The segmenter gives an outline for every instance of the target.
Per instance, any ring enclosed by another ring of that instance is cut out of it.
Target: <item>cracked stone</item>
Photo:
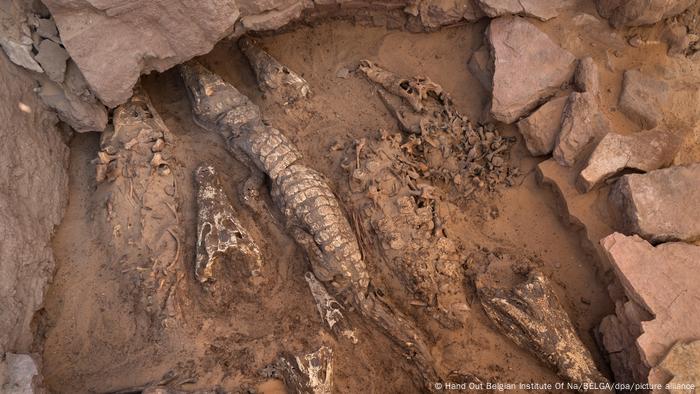
[[[615,27],[648,25],[653,24],[667,18],[681,13],[691,5],[693,4],[695,0],[670,0],[636,1],[601,0],[596,0],[596,7],[600,15],[605,18],[609,19],[610,24]]]
[[[601,242],[629,301],[625,304],[618,303],[616,313],[605,318],[600,330],[606,351],[614,356],[623,352],[629,356],[626,363],[611,363],[617,381],[624,381],[624,377],[635,376],[651,383],[667,383],[659,380],[659,374],[648,374],[649,369],[663,363],[664,358],[677,342],[700,337],[700,316],[697,312],[697,301],[700,297],[700,287],[696,286],[700,278],[700,246],[680,242],[666,243],[654,247],[638,236],[626,236],[617,232],[605,238]]]
[[[609,133],[604,136],[591,155],[585,167],[581,172],[577,180],[577,185],[582,192],[587,192],[597,185],[613,176],[624,169],[632,169],[646,172],[667,166],[672,163],[681,143],[680,137],[675,133],[663,130],[647,130],[630,135],[622,135],[615,133]]]
[[[622,91],[619,101],[620,108],[623,113],[642,127],[642,128],[649,129],[657,127],[664,117],[661,111],[662,103],[668,100],[669,92],[669,85],[664,81],[655,79],[645,75],[637,70],[629,70],[624,73]]]
[[[545,34],[525,19],[520,17],[504,16],[491,21],[486,34],[491,53],[494,59],[494,67],[491,112],[496,119],[505,123],[512,123],[527,114],[547,97],[553,95],[561,86],[569,81],[573,75],[575,64],[575,57],[555,43]]]
[[[700,240],[700,200],[697,194],[700,189],[700,163],[687,166],[678,166],[652,171],[645,174],[631,174],[622,176],[610,191],[609,202],[613,210],[619,230],[627,234],[638,234],[653,243],[681,240],[691,242]]]
[[[494,18],[499,16],[512,14],[531,17],[544,21],[554,18],[558,15],[558,9],[551,0],[478,0],[479,5],[485,14],[490,17]]]
[[[597,97],[599,94],[599,85],[600,87],[598,67],[592,57],[588,56],[579,60],[574,75],[574,83],[578,91],[583,92],[590,92]]]
[[[567,101],[567,97],[557,97],[549,101],[543,105],[528,117],[517,122],[518,129],[523,136],[528,150],[533,156],[539,156],[551,153],[554,147],[556,139],[561,127],[561,119],[564,108]]]
[[[558,163],[565,166],[572,166],[580,160],[586,158],[601,139],[611,131],[611,125],[608,119],[600,112],[597,100],[591,92],[573,92],[567,102],[562,117],[561,130],[556,140],[553,156]]]
[[[37,18],[37,23],[36,30],[40,37],[51,40],[56,41],[58,40],[58,31],[56,25],[52,19]]]
[[[670,127],[681,128],[691,128],[700,120],[700,83],[691,79],[687,80],[682,76],[667,79],[648,73],[644,73],[638,70],[628,70],[624,73],[622,91],[619,100],[620,111],[644,129],[651,129],[663,124]]]
[[[63,47],[51,40],[45,39],[39,45],[38,53],[35,59],[38,61],[50,79],[56,82],[63,82],[66,70],[66,62],[70,57]]]

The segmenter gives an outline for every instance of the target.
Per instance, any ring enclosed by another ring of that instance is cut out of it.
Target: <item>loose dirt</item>
[[[228,154],[220,137],[195,125],[180,77],[174,70],[144,78],[143,85],[177,143],[171,147],[175,163],[171,166],[182,201],[177,212],[184,231],[182,252],[175,269],[184,274],[174,293],[180,309],[168,325],[139,319],[138,300],[128,289],[134,286],[133,277],[122,273],[124,267],[113,260],[112,245],[97,235],[108,209],[98,196],[94,161],[100,148],[98,134],[77,134],[71,145],[70,204],[53,242],[58,267],[36,333],[43,344],[44,374],[49,388],[57,393],[118,391],[163,381],[189,389],[219,388],[230,391],[284,392],[283,383],[269,376],[269,367],[281,352],[308,353],[324,343],[334,350],[335,392],[416,392],[418,388],[411,365],[381,332],[351,311],[350,320],[357,330],[358,344],[334,339],[323,326],[303,274],[310,269],[305,256],[285,231],[282,223],[269,209],[253,212],[238,199],[238,187],[248,175],[248,170]],[[398,261],[410,268],[419,253],[399,260],[381,257],[382,244],[374,230],[362,235],[365,255],[373,282],[393,305],[416,321],[429,340],[439,371],[459,382],[465,375],[492,382],[559,382],[552,371],[497,332],[480,307],[470,275],[474,253],[506,253],[526,258],[548,277],[585,346],[590,350],[600,370],[610,376],[591,334],[593,326],[613,310],[594,256],[581,243],[577,229],[564,222],[556,195],[536,182],[534,170],[540,159],[531,158],[513,127],[496,125],[502,135],[516,140],[507,155],[508,164],[521,172],[512,186],[501,184],[461,202],[441,193],[437,211],[450,243],[452,273],[439,280],[449,280],[449,305],[458,304],[446,324],[431,306],[432,294],[441,295],[440,281],[411,286],[392,263]],[[355,224],[366,223],[361,208],[368,198],[360,189],[352,190],[347,162],[354,164],[357,140],[380,141],[382,133],[399,134],[398,126],[370,83],[355,71],[361,59],[370,59],[403,76],[427,75],[451,95],[455,109],[476,124],[489,97],[466,67],[470,54],[481,45],[485,23],[462,25],[427,34],[413,34],[332,21],[259,38],[268,52],[308,81],[313,92],[309,101],[292,108],[280,105],[259,92],[254,75],[235,42],[222,42],[200,61],[259,104],[267,121],[285,133],[305,155],[304,162],[325,175]],[[205,292],[194,277],[196,232],[195,169],[204,162],[214,166],[242,224],[260,237],[257,241],[263,256],[265,281],[258,287],[234,277],[221,276],[233,282],[233,288],[222,301],[221,294]],[[604,74],[604,102],[612,103],[619,87]],[[567,34],[559,37],[566,48],[578,55],[584,46]],[[562,26],[554,22],[539,27],[556,37]],[[432,231],[412,231],[411,236],[433,237]],[[392,197],[384,194],[380,200],[390,204]],[[613,113],[614,122],[627,122]],[[264,206],[273,207],[267,195]]]

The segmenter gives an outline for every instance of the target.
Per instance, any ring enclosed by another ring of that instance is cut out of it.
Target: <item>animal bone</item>
[[[529,351],[546,364],[553,368],[560,377],[574,383],[592,382],[601,383],[608,381],[597,369],[589,352],[578,337],[567,315],[543,274],[532,270],[525,281],[516,285],[511,289],[493,287],[483,274],[476,279],[477,290],[482,305],[487,315],[497,327],[499,331],[519,346]]]
[[[282,97],[285,104],[290,103],[303,98],[308,98],[311,92],[308,82],[296,73],[280,63],[279,61],[263,50],[253,38],[245,36],[238,40],[239,47],[246,56],[250,64],[256,75],[259,87],[263,91],[280,90],[273,96]]]
[[[331,348],[322,345],[317,351],[304,355],[301,357],[288,355],[280,357],[276,367],[281,374],[287,386],[299,394],[331,394],[333,391],[333,353]]]
[[[424,77],[402,78],[392,72],[385,70],[368,60],[361,60],[359,70],[365,74],[370,80],[380,85],[390,93],[403,98],[407,101],[416,112],[420,112],[424,110],[424,101],[429,94],[439,98],[449,99],[444,93],[440,85],[433,82],[428,78]]]
[[[369,277],[352,230],[336,198],[322,175],[310,168],[298,163],[301,155],[294,145],[278,130],[263,124],[258,107],[232,86],[197,63],[193,62],[180,66],[191,99],[195,119],[207,129],[219,132],[226,139],[229,150],[237,159],[251,166],[253,171],[260,171],[271,177],[272,195],[280,210],[288,220],[289,226],[301,230],[294,232],[295,238],[306,247],[316,276],[325,281],[335,279],[341,291],[353,287],[352,292],[360,298],[366,293]]]
[[[255,170],[267,174],[271,182],[271,195],[298,243],[305,248],[315,275],[322,281],[331,283],[338,294],[348,294],[351,302],[367,317],[371,319],[381,328],[404,350],[412,353],[426,385],[437,380],[432,357],[413,324],[370,294],[370,279],[354,233],[337,199],[322,174],[298,162],[301,156],[295,146],[278,130],[264,124],[258,107],[231,85],[196,62],[191,61],[179,67],[192,104],[195,121],[209,130],[219,132],[225,139],[229,150],[235,157]]]
[[[488,184],[489,190],[493,190],[497,184],[505,183],[509,185],[513,183],[513,177],[517,175],[517,169],[507,165],[504,158],[510,145],[508,139],[501,137],[492,125],[474,127],[468,119],[456,111],[450,97],[439,85],[424,77],[403,78],[367,60],[362,60],[358,70],[364,74],[369,81],[378,86],[378,93],[388,110],[396,119],[401,130],[409,134],[415,134],[414,138],[420,140],[413,144],[415,156],[426,164],[424,172],[433,180],[452,184],[457,198],[463,198],[471,193],[473,189],[469,182],[461,181],[467,177],[477,179],[475,185]]]
[[[240,255],[248,265],[247,269],[251,276],[260,276],[262,267],[262,259],[260,250],[248,232],[240,223],[231,204],[222,187],[213,166],[202,165],[195,171],[195,179],[198,187],[197,196],[198,213],[195,276],[202,283],[212,280],[214,267],[221,259],[232,259],[234,255]]]
[[[342,311],[343,307],[336,299],[329,294],[325,288],[316,278],[312,272],[306,272],[305,277],[315,301],[322,320],[325,321],[331,331],[337,336],[342,336],[348,339],[355,344],[358,342],[354,330],[351,329],[347,320]]]

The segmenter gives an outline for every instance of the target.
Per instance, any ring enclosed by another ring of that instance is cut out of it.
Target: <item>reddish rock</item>
[[[552,0],[478,0],[479,5],[486,15],[493,18],[504,15],[518,15],[532,17],[545,21],[553,18],[558,15],[558,9]]]
[[[270,10],[256,14],[244,16],[241,20],[243,27],[247,30],[261,31],[278,29],[290,21],[299,18],[302,12],[306,7],[304,2],[293,1],[292,4],[289,4],[283,7],[279,6]]]
[[[700,239],[700,199],[698,195],[700,188],[700,163],[687,166],[677,166],[654,171],[644,174],[632,174],[621,177],[610,191],[609,201],[616,218],[618,229],[627,234],[637,234],[652,242],[663,242],[680,240],[692,242]]]
[[[35,59],[42,67],[50,79],[56,82],[63,82],[66,69],[66,62],[69,58],[69,56],[65,49],[58,44],[45,38],[38,46],[38,53],[35,58]]]
[[[477,20],[484,16],[483,13],[476,3],[478,0],[425,0],[420,2],[418,8],[421,24],[429,29],[435,29],[445,25],[456,23],[464,19],[471,20]]]
[[[337,0],[266,0],[262,1],[242,0],[204,0],[128,2],[121,0],[44,0],[56,23],[64,46],[84,75],[94,93],[108,106],[114,107],[124,102],[131,96],[133,88],[140,75],[155,70],[161,72],[195,57],[209,52],[217,42],[232,35],[237,37],[250,30],[270,30],[279,28],[299,18],[314,18],[333,8],[344,16],[353,16],[360,21],[365,17],[370,24],[395,27],[404,26],[407,14],[418,32],[465,20],[474,21],[484,16],[475,0],[424,0],[417,2],[402,0],[384,2]],[[20,36],[22,25],[27,31],[26,24],[17,23],[13,28],[13,40],[6,41],[0,31],[0,45],[15,57],[17,62],[42,73],[41,67],[31,58],[31,36]]]
[[[656,0],[634,1],[608,0],[596,0],[596,4],[599,14],[605,18],[609,19],[610,24],[616,27],[629,26],[638,26],[642,25],[653,24],[665,18],[679,14],[695,2],[695,0]]]
[[[700,121],[700,83],[690,75],[686,75],[671,69],[666,71],[666,75],[658,75],[637,70],[628,70],[624,73],[622,91],[619,101],[619,106],[622,113],[645,129],[654,128],[661,124],[681,130],[691,128]]]
[[[589,92],[598,97],[600,86],[598,69],[592,57],[588,56],[579,60],[574,75],[574,82],[578,91],[583,92]]]
[[[667,27],[663,33],[662,38],[668,45],[668,56],[674,56],[685,55],[693,42],[693,36],[688,31],[687,27],[682,24],[672,24]]]
[[[597,100],[591,92],[578,93],[573,91],[567,102],[562,117],[561,130],[556,141],[553,156],[558,163],[565,166],[571,166],[580,160],[585,159],[602,138],[611,131],[610,121],[600,112]]]
[[[486,34],[491,53],[494,60],[494,68],[491,112],[496,119],[505,123],[512,123],[527,114],[547,97],[553,95],[560,87],[571,79],[574,69],[574,56],[552,41],[548,36],[526,20],[520,17],[506,16],[492,20]]]
[[[133,87],[142,72],[148,72],[152,70],[163,71],[187,59],[209,52],[215,43],[232,32],[239,15],[237,2],[230,0],[171,1],[158,0],[141,3],[126,3],[122,1],[110,0],[97,2],[86,0],[48,0],[44,2],[51,12],[58,27],[63,44],[84,75],[92,89],[106,105],[113,107],[125,101],[131,96]]]
[[[552,152],[556,139],[561,127],[561,120],[563,111],[568,97],[559,97],[551,100],[544,104],[527,118],[521,120],[517,123],[518,129],[523,136],[528,150],[534,156],[546,155]]]
[[[80,71],[73,62],[69,61],[65,75],[64,82],[60,84],[52,81],[44,81],[38,92],[40,97],[44,103],[56,111],[60,119],[67,123],[74,130],[78,132],[103,131],[108,121],[108,115],[107,108],[98,101],[90,92]]]
[[[10,61],[29,70],[41,73],[43,72],[42,67],[35,61],[33,53],[33,41],[26,14],[30,13],[31,5],[29,1],[3,1],[0,7],[0,47],[7,55]]]
[[[700,162],[700,123],[695,126],[684,133],[682,133],[682,142],[679,151],[674,159],[673,165],[685,165]]]
[[[650,369],[642,360],[636,345],[636,340],[641,334],[641,322],[653,319],[649,313],[632,301],[617,300],[615,304],[615,313],[604,317],[597,330],[598,342],[607,354],[611,369],[617,382],[632,383],[647,381]]]
[[[622,91],[619,101],[620,108],[625,115],[636,122],[642,127],[646,129],[650,129],[658,126],[663,121],[663,114],[661,110],[663,103],[668,100],[669,92],[669,85],[664,81],[655,79],[643,74],[637,70],[629,70],[624,73]]]
[[[659,365],[650,372],[650,381],[659,382],[667,382],[672,385],[693,385],[697,388],[700,387],[700,340],[687,343],[677,342]]]
[[[587,192],[600,183],[613,176],[624,169],[633,169],[646,172],[661,168],[671,164],[681,144],[681,137],[672,132],[661,130],[647,130],[630,135],[622,135],[615,133],[609,133],[603,137],[592,153],[585,167],[581,172],[577,180],[577,185],[582,192]]]
[[[487,46],[483,45],[472,53],[468,65],[469,70],[472,74],[481,84],[487,91],[491,91],[492,87],[493,69],[493,62]]]
[[[683,243],[666,243],[655,247],[639,237],[614,233],[601,241],[608,258],[625,290],[625,294],[630,301],[625,304],[619,303],[614,316],[605,318],[600,327],[603,345],[612,356],[623,353],[637,356],[627,357],[626,363],[611,363],[617,381],[626,381],[623,377],[637,376],[642,381],[646,381],[649,369],[657,367],[676,342],[687,342],[700,337],[700,316],[697,312],[697,301],[700,297],[700,287],[696,285],[700,279],[700,246]],[[657,375],[648,375],[650,383],[666,383],[654,380]]]

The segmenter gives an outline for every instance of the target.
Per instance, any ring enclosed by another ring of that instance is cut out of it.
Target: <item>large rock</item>
[[[114,107],[124,102],[131,96],[133,87],[141,74],[155,70],[160,72],[192,58],[209,52],[217,42],[226,37],[239,36],[246,32],[277,29],[297,19],[311,19],[319,17],[368,17],[373,21],[385,21],[387,25],[404,26],[408,15],[409,21],[419,32],[464,20],[473,21],[485,16],[474,0],[424,0],[417,2],[406,0],[393,0],[384,2],[337,0],[267,0],[263,1],[241,0],[189,0],[177,1],[159,0],[126,3],[121,0],[43,0],[52,14],[60,33],[63,45],[82,71],[92,90],[108,107]]]
[[[577,185],[581,191],[586,192],[590,190],[598,184],[613,176],[624,169],[632,169],[646,172],[667,166],[672,163],[681,143],[681,138],[675,133],[663,130],[646,130],[627,136],[609,132],[600,142],[591,155],[585,167],[581,172],[577,181]]]
[[[650,372],[650,380],[661,382],[667,382],[672,385],[692,385],[697,389],[700,385],[700,339],[689,343],[684,343],[680,342],[676,343],[659,365]],[[690,393],[690,390],[685,391]]]
[[[257,31],[278,29],[290,21],[299,18],[302,12],[306,7],[312,5],[302,1],[278,1],[274,8],[250,15],[242,17],[241,22],[243,26],[246,30],[253,30]]]
[[[479,5],[486,15],[493,18],[504,15],[519,15],[531,17],[544,21],[554,18],[558,15],[558,9],[555,3],[550,0],[478,0]]]
[[[464,19],[475,21],[485,15],[483,13],[476,3],[479,0],[425,0],[420,2],[418,9],[420,18],[422,25],[429,29],[434,29],[442,26],[459,22]]]
[[[518,129],[524,138],[527,149],[534,156],[546,155],[552,152],[556,139],[561,127],[561,119],[564,108],[567,101],[567,97],[559,97],[551,100],[543,105],[528,117],[517,122]]]
[[[637,26],[649,24],[653,24],[665,18],[679,14],[695,2],[695,0],[633,0],[629,1],[621,0],[596,0],[596,4],[599,14],[605,18],[609,19],[610,24],[616,27],[629,26]]]
[[[58,26],[63,44],[82,71],[91,88],[106,105],[113,107],[131,97],[133,87],[141,73],[153,70],[162,71],[195,56],[209,52],[215,43],[230,33],[239,16],[239,11],[235,0],[187,0],[174,2],[166,0],[129,3],[119,0],[44,0]]]
[[[678,166],[653,171],[645,174],[632,174],[621,177],[611,190],[609,200],[613,210],[617,215],[616,220],[619,229],[627,234],[635,233],[652,242],[662,242],[679,240],[688,241],[695,241],[700,239],[700,199],[698,195],[700,188],[700,164],[694,164],[686,167]]]
[[[682,133],[682,142],[678,152],[675,157],[673,163],[675,165],[684,165],[696,163],[700,163],[700,124],[698,124],[694,127],[689,129],[684,133]]]
[[[655,247],[637,236],[626,236],[615,232],[601,241],[609,260],[625,290],[625,295],[629,300],[624,306],[620,303],[615,315],[607,316],[600,328],[603,346],[615,362],[610,363],[617,381],[627,381],[632,377],[644,382],[648,378],[650,383],[667,383],[655,380],[659,375],[648,375],[648,371],[660,364],[676,342],[687,342],[700,338],[700,316],[697,312],[697,304],[700,297],[700,287],[696,285],[700,279],[700,246],[683,243],[666,243]],[[626,360],[617,360],[619,354],[626,354]]]
[[[615,300],[615,312],[603,318],[597,329],[596,335],[599,344],[607,354],[611,370],[614,372],[615,381],[623,383],[635,383],[648,381],[650,368],[646,363],[641,360],[641,356],[636,346],[636,340],[642,333],[641,322],[651,320],[652,316],[640,306],[633,301],[625,300],[624,290],[616,296],[622,298]]]
[[[588,56],[579,60],[574,75],[574,83],[578,91],[583,92],[589,92],[598,97],[600,87],[598,67],[592,57]]]
[[[668,84],[664,81],[652,78],[643,74],[638,70],[627,70],[624,74],[623,79],[622,92],[619,101],[620,108],[626,116],[638,123],[642,128],[649,129],[656,127],[663,121],[663,114],[661,110],[663,103],[667,101],[670,93]]]
[[[697,37],[697,35],[694,36],[688,32],[688,27],[679,23],[674,23],[667,26],[662,36],[662,40],[668,44],[668,50],[667,52],[669,56],[683,56],[688,53],[691,46]]]
[[[673,77],[669,79],[635,70],[628,70],[624,73],[622,91],[619,101],[620,110],[628,117],[645,129],[650,129],[662,125],[683,129],[692,127],[700,121],[700,82],[678,77]]]
[[[46,284],[53,274],[54,262],[50,241],[54,228],[60,221],[67,202],[68,177],[67,172],[68,149],[55,125],[57,119],[39,100],[34,91],[35,83],[27,72],[10,63],[5,54],[0,54],[0,115],[0,205],[0,312],[0,356],[7,351],[23,353],[29,352],[33,337],[30,325],[35,312],[41,307]]]
[[[155,70],[160,72],[210,51],[217,42],[226,37],[240,36],[246,32],[279,29],[293,20],[323,16],[329,17],[368,16],[371,12],[379,20],[393,20],[396,26],[403,26],[406,18],[403,10],[410,15],[409,20],[420,31],[466,20],[473,21],[485,16],[475,0],[423,0],[417,3],[406,0],[392,0],[384,2],[337,0],[267,0],[263,1],[241,0],[192,0],[174,1],[160,0],[126,3],[121,0],[45,0],[44,2],[51,12],[61,35],[63,45],[85,76],[93,92],[109,107],[115,107],[128,99],[140,75]]]
[[[89,90],[81,73],[75,64],[71,61],[68,66],[64,82],[60,84],[49,80],[44,80],[39,91],[39,95],[46,105],[55,110],[60,118],[78,132],[104,131],[108,120],[107,108],[99,102]]]
[[[39,44],[38,53],[35,59],[42,67],[50,79],[56,82],[63,82],[66,69],[66,62],[70,57],[63,47],[51,40],[45,39]]]
[[[556,141],[553,156],[558,163],[570,167],[580,160],[586,158],[604,136],[610,132],[611,128],[609,120],[600,112],[596,97],[590,92],[573,92],[567,102],[562,116],[561,129]]]
[[[548,36],[526,20],[520,17],[505,16],[492,20],[486,34],[494,63],[493,88],[491,111],[495,119],[507,123],[514,122],[534,108],[545,98],[552,95],[565,83],[571,79],[574,69],[574,56],[554,43]]]
[[[39,64],[33,59],[32,46],[33,42],[26,15],[28,7],[28,2],[21,0],[4,0],[0,5],[0,45],[12,62],[33,71],[41,73],[43,70]]]

